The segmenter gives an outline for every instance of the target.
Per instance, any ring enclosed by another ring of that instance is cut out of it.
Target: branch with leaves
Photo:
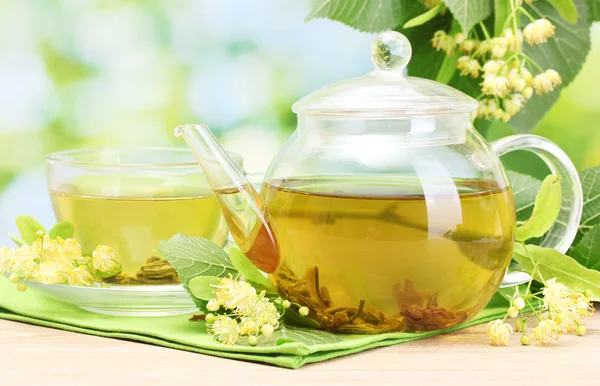
[[[590,28],[592,22],[600,20],[600,0],[493,0],[327,0],[312,0],[312,10],[306,19],[327,18],[341,22],[360,31],[377,32],[394,29],[406,35],[412,43],[413,55],[408,67],[409,75],[433,79],[450,85],[482,101],[475,125],[483,133],[489,125],[489,119],[504,119],[518,133],[531,132],[558,99],[562,87],[569,84],[580,70],[590,49]]]

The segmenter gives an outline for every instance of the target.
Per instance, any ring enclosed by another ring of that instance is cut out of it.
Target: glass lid
[[[296,114],[307,115],[389,117],[401,116],[450,114],[455,113],[469,113],[477,109],[478,105],[476,100],[454,88],[428,79],[404,76],[404,70],[410,60],[412,51],[410,43],[403,34],[391,30],[378,35],[371,46],[371,57],[376,69],[363,76],[345,80],[329,85],[306,96],[291,106]]]

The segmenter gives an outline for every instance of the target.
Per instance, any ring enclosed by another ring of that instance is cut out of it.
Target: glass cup
[[[81,244],[84,255],[89,255],[100,244],[112,247],[123,267],[122,273],[108,281],[116,284],[172,284],[180,282],[175,272],[168,264],[161,263],[156,252],[161,240],[168,240],[177,233],[208,238],[221,247],[227,238],[228,231],[216,198],[209,186],[203,172],[188,149],[168,148],[139,148],[135,149],[97,149],[66,151],[50,154],[47,158],[47,171],[50,196],[57,221],[69,221],[75,225],[75,237]],[[242,166],[242,157],[232,154],[236,163]]]

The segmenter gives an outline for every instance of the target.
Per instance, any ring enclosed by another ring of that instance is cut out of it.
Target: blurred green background
[[[12,228],[15,215],[26,213],[34,215],[44,223],[51,224],[53,217],[45,186],[44,157],[50,151],[90,147],[185,146],[171,134],[175,126],[182,123],[207,123],[221,138],[227,147],[242,154],[249,171],[264,171],[277,150],[295,128],[295,117],[290,108],[291,104],[304,95],[331,82],[366,73],[372,69],[369,46],[373,37],[328,20],[304,21],[311,5],[307,0],[3,0],[0,4],[0,237],[0,243],[8,242],[3,235]],[[596,25],[593,31],[593,48],[579,76],[562,94],[561,99],[534,132],[559,143],[580,169],[600,163],[600,28]],[[541,177],[547,172],[536,159],[516,155],[506,161],[510,167]],[[491,140],[511,133],[506,125],[496,124],[487,135]]]

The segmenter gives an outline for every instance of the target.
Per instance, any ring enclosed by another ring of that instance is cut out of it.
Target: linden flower
[[[555,32],[555,27],[549,20],[545,19],[538,19],[526,26],[523,31],[523,35],[525,40],[531,45],[533,45],[547,42],[548,38],[552,37]]]
[[[216,340],[217,340],[225,344],[231,345],[235,343],[238,339],[240,334],[240,328],[238,324],[237,320],[231,318],[226,316],[221,315],[216,317],[215,322],[208,326],[208,333],[215,336]]]
[[[499,109],[497,103],[495,99],[484,99],[479,102],[478,112],[478,116],[481,118],[491,119],[495,114],[496,110],[498,110]]]
[[[484,81],[481,83],[482,87],[482,92],[487,95],[494,95],[503,98],[508,94],[510,85],[509,81],[506,77],[502,76],[492,75],[488,75],[484,77]]]
[[[488,336],[490,340],[490,344],[498,346],[507,346],[510,337],[513,331],[512,327],[508,324],[499,319],[493,321],[488,324]]]
[[[459,69],[461,75],[470,75],[474,78],[478,77],[480,73],[481,67],[479,63],[476,59],[472,59],[468,56],[463,56],[458,59],[457,65],[457,69]]]
[[[0,274],[2,274],[8,270],[9,270],[9,266],[10,266],[13,253],[12,249],[9,248],[5,246],[1,246],[0,249]]]
[[[470,39],[466,39],[460,43],[459,44],[458,50],[462,53],[466,54],[470,54],[477,48],[478,42],[474,40]]]
[[[38,257],[30,246],[24,245],[18,249],[13,251],[9,269],[12,272],[21,272],[25,276],[29,275],[36,266],[36,260]]]
[[[59,246],[57,241],[50,238],[47,234],[32,243],[31,247],[37,255],[46,260],[50,260],[55,258],[55,255],[60,254],[59,250]]]
[[[78,266],[80,267],[72,268],[67,274],[67,280],[68,284],[72,285],[83,286],[90,286],[94,283],[94,278],[87,269],[83,266]]]
[[[504,101],[504,109],[510,116],[514,116],[516,114],[521,110],[525,103],[526,99],[523,95],[519,94],[512,94],[512,97]],[[522,309],[524,307],[518,309]]]
[[[508,44],[506,39],[502,37],[496,37],[491,40],[490,47],[491,56],[494,58],[503,58],[506,53],[508,48]]]
[[[544,304],[546,308],[550,310],[550,312],[558,312],[568,307],[570,301],[567,287],[563,284],[556,281],[556,278],[554,278],[546,281],[542,293],[544,296]]]
[[[57,238],[58,243],[60,247],[60,252],[63,257],[71,261],[75,261],[81,257],[82,255],[81,247],[79,243],[76,239],[69,238],[65,240],[61,239],[62,238]]]
[[[99,245],[92,254],[92,260],[94,269],[104,273],[110,272],[116,268],[117,264],[114,259],[115,259],[115,255],[114,251],[111,247],[104,245]]]
[[[270,302],[268,298],[260,298],[254,305],[252,311],[250,315],[260,326],[268,324],[276,328],[279,326],[279,320],[281,316],[277,310],[273,303]]]
[[[439,30],[434,33],[432,40],[432,45],[437,51],[441,50],[445,52],[447,56],[451,56],[454,54],[456,43],[453,37],[448,35],[445,31]]]
[[[512,52],[520,52],[522,49],[522,44],[524,39],[521,30],[517,29],[515,34],[512,29],[507,29],[501,34],[506,40],[508,50]]]
[[[562,80],[559,73],[556,70],[548,69],[543,73],[536,75],[533,79],[532,85],[538,95],[546,93],[553,91],[556,86],[562,83]]]
[[[531,335],[533,339],[537,344],[542,345],[550,344],[556,342],[562,333],[562,328],[552,320],[542,320],[532,331]]]
[[[63,281],[63,273],[65,268],[58,263],[54,261],[47,262],[41,262],[38,267],[31,276],[36,280],[37,280],[43,284],[54,284],[59,283]]]
[[[259,331],[260,327],[256,322],[254,319],[247,317],[241,320],[240,326],[240,330],[239,334],[242,335],[257,335]]]
[[[250,313],[257,299],[256,290],[248,283],[242,280],[236,281],[230,277],[228,278],[223,278],[216,287],[215,296],[218,303],[231,310],[235,310],[237,313],[245,315]]]
[[[504,67],[505,63],[504,61],[500,60],[489,60],[484,64],[482,68],[484,73],[484,76],[492,75],[496,75],[499,73],[500,69]]]

